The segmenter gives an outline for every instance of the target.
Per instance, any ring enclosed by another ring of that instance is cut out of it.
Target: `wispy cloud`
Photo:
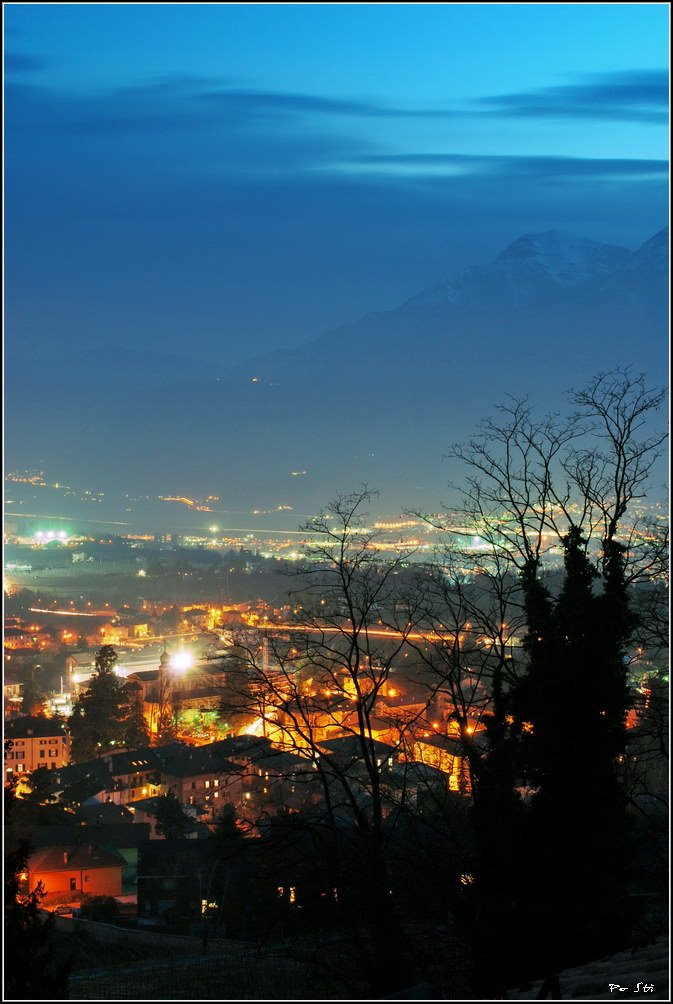
[[[369,166],[427,169],[439,171],[443,168],[453,174],[458,173],[494,176],[572,177],[619,177],[666,176],[668,168],[668,161],[656,159],[597,158],[534,156],[475,155],[448,153],[409,153],[405,154],[370,154],[359,158],[358,163]]]
[[[368,117],[373,116],[394,116],[408,113],[401,110],[366,101],[349,101],[322,97],[316,95],[276,92],[252,89],[219,88],[198,92],[191,97],[195,101],[204,101],[224,111],[262,117],[289,117],[304,114]]]
[[[616,120],[647,122],[666,122],[668,112],[668,73],[664,70],[635,70],[616,73],[595,75],[578,83],[508,94],[490,96],[478,99],[475,104],[480,113],[485,115],[530,118],[568,118]]]
[[[528,179],[537,183],[603,178],[635,182],[666,178],[667,164],[663,159],[435,152],[425,149],[384,153],[391,137],[389,129],[355,128],[355,120],[431,114],[426,108],[408,111],[373,101],[360,101],[242,87],[231,78],[178,74],[91,92],[62,92],[25,79],[6,82],[7,127],[15,149],[33,150],[36,144],[17,139],[22,133],[42,137],[38,149],[80,159],[84,154],[91,163],[104,159],[97,169],[106,175],[109,156],[117,174],[125,171],[170,174],[178,171],[192,175],[261,178],[304,175],[315,171],[332,176],[361,174],[397,180],[420,178]],[[540,109],[552,107],[558,115],[562,107],[588,108],[590,96],[597,100],[592,115],[629,107],[642,110],[642,102],[661,103],[664,73],[644,72],[595,77],[592,81],[536,92]],[[477,121],[495,114],[494,108],[482,109],[483,102],[500,103],[499,115],[531,113],[521,94],[481,100],[479,108],[457,114]]]
[[[342,125],[356,119],[476,121],[483,118],[557,118],[626,120],[642,122],[665,122],[667,115],[668,95],[667,74],[663,71],[635,71],[596,76],[569,85],[480,98],[460,106],[416,106],[402,107],[379,100],[358,100],[246,87],[229,78],[192,75],[175,75],[140,82],[131,86],[102,89],[87,93],[67,93],[48,88],[31,88],[30,97],[35,111],[39,103],[50,110],[43,127],[97,136],[186,131],[211,131],[224,127],[249,131],[284,122],[296,127],[304,124],[310,129],[317,120],[339,120]],[[8,69],[22,75],[39,70],[45,63],[36,57],[15,54],[6,58]],[[13,100],[22,98],[21,84],[8,82],[8,108],[11,114]],[[23,96],[29,92],[24,84]]]
[[[38,72],[45,69],[50,65],[48,60],[42,57],[14,52],[16,53],[5,53],[4,60],[4,69],[6,74],[25,74]]]
[[[175,75],[125,87],[107,88],[87,93],[59,91],[18,80],[7,84],[7,108],[17,128],[30,128],[36,124],[45,129],[84,135],[121,137],[125,134],[187,132],[215,133],[223,128],[262,136],[277,123],[286,123],[296,131],[304,125],[310,133],[317,119],[341,119],[344,123],[355,118],[391,117],[410,114],[425,114],[390,108],[375,102],[344,100],[309,94],[279,92],[238,87],[224,78],[215,79]]]

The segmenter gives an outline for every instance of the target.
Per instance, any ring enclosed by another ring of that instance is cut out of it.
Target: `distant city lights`
[[[34,540],[39,544],[46,544],[54,541],[67,542],[68,536],[65,530],[55,531],[50,530],[48,531],[37,531],[34,535]]]

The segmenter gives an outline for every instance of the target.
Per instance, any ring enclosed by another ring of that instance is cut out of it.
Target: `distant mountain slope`
[[[623,263],[621,267],[611,274],[599,288],[603,294],[613,294],[620,299],[626,298],[638,302],[649,296],[658,297],[662,280],[665,281],[669,273],[669,229],[664,228],[647,241]]]
[[[545,406],[556,407],[567,388],[581,385],[595,371],[632,363],[656,382],[666,370],[667,332],[668,233],[663,230],[634,252],[552,231],[518,238],[491,265],[470,269],[389,311],[368,315],[300,347],[259,356],[225,374],[196,379],[188,367],[178,362],[179,380],[157,380],[156,366],[127,364],[142,381],[127,381],[108,365],[109,393],[82,379],[76,395],[64,391],[54,367],[49,381],[8,381],[6,452],[10,466],[46,467],[59,477],[105,486],[110,480],[138,491],[221,494],[223,508],[242,509],[283,502],[304,513],[364,480],[383,491],[386,510],[417,504],[432,506],[444,498],[452,472],[442,459],[452,441],[463,439],[505,394],[528,395]]]

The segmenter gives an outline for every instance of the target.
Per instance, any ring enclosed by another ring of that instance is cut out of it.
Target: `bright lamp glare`
[[[170,659],[170,665],[173,670],[177,672],[183,672],[190,668],[194,663],[194,657],[188,650],[179,650],[172,655]]]

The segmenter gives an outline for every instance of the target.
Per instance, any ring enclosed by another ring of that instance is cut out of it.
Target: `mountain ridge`
[[[354,321],[329,330],[298,346],[261,354],[233,367],[227,375],[236,378],[254,376],[253,370],[262,370],[267,379],[283,375],[283,371],[311,351],[318,358],[331,359],[351,343],[363,347],[368,335],[376,341],[378,329],[402,329],[402,335],[420,317],[446,324],[465,323],[466,315],[496,313],[504,319],[522,311],[535,313],[558,305],[561,314],[584,308],[603,293],[613,293],[618,290],[620,279],[610,282],[619,275],[624,282],[644,271],[651,286],[666,280],[668,273],[666,256],[661,253],[668,248],[668,228],[663,228],[633,251],[622,247],[575,237],[560,231],[548,231],[535,235],[524,235],[508,245],[490,265],[470,267],[455,274],[452,278],[429,287],[391,309],[369,313]],[[549,250],[539,253],[539,239],[553,235],[555,247],[570,250],[569,261],[554,270],[549,268]],[[586,253],[582,262],[578,262],[576,251],[583,248]],[[456,295],[443,295],[447,289]],[[537,240],[538,254],[534,253]],[[525,248],[526,254],[517,253]]]
[[[437,503],[447,482],[455,475],[440,462],[451,442],[463,440],[505,393],[556,406],[568,388],[582,386],[594,372],[634,363],[656,381],[667,362],[667,231],[660,231],[633,252],[598,243],[574,245],[575,238],[563,234],[564,268],[548,268],[550,247],[559,241],[547,232],[542,248],[529,245],[503,262],[480,267],[470,303],[423,302],[370,314],[294,348],[259,355],[225,372],[209,362],[210,376],[190,382],[182,370],[179,381],[162,385],[153,371],[141,382],[109,381],[114,394],[101,394],[101,384],[80,380],[76,394],[66,393],[56,378],[49,384],[12,379],[8,385],[6,453],[8,468],[48,467],[59,480],[87,484],[111,478],[128,489],[152,491],[152,485],[169,483],[186,496],[219,493],[224,509],[263,508],[267,500],[294,506],[296,512],[310,512],[335,494],[365,481],[382,491],[387,507]],[[519,295],[489,297],[488,291],[505,273],[506,283],[519,283]],[[491,286],[482,276],[491,268]],[[617,266],[606,276],[609,260]]]

